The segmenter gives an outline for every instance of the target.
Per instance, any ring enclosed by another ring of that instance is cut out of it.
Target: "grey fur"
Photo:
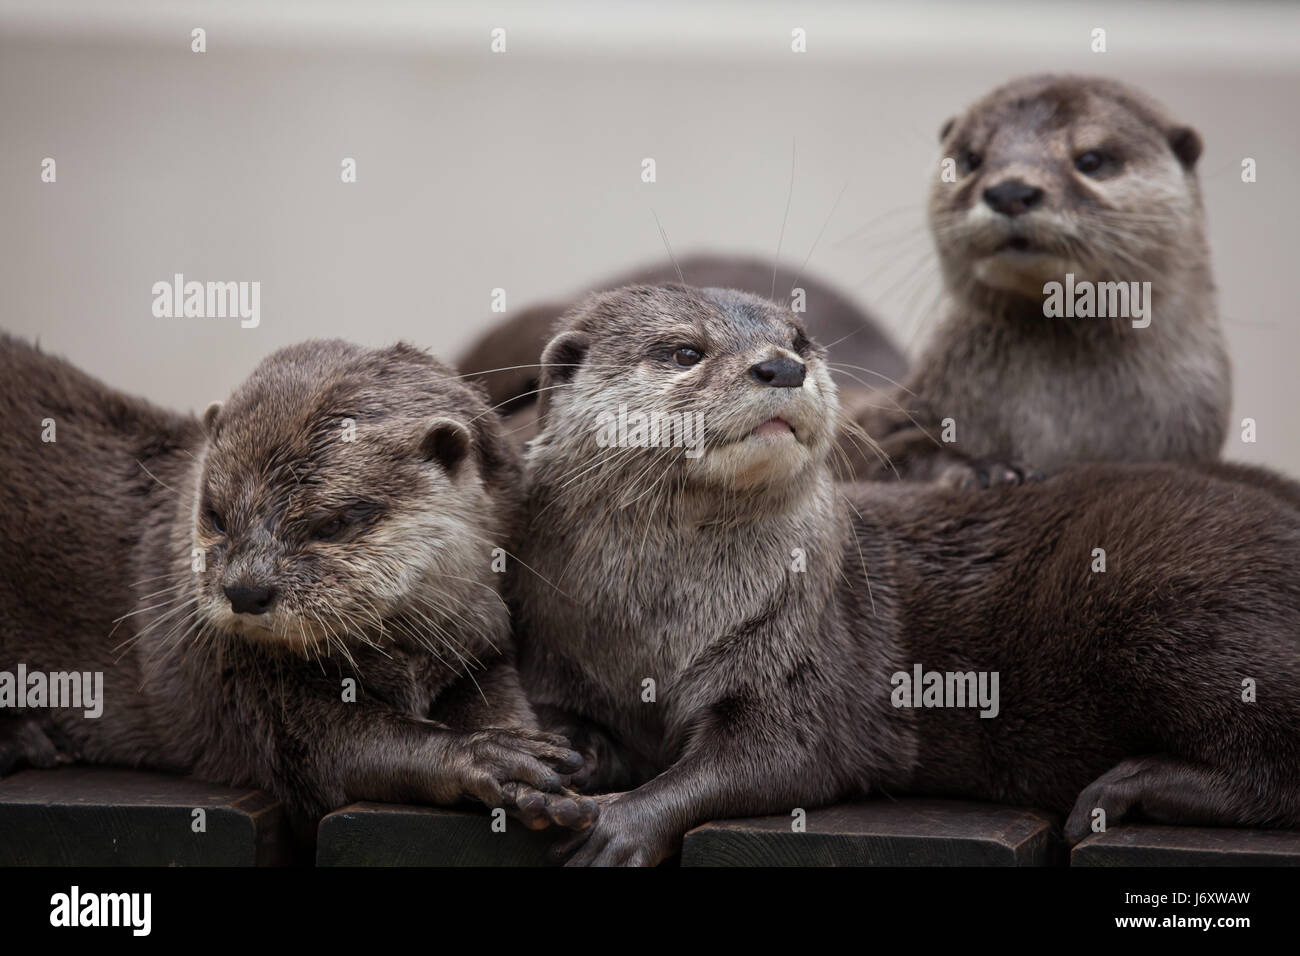
[[[836,397],[819,347],[800,344],[800,320],[755,296],[675,287],[631,288],[595,297],[570,314],[546,353],[543,431],[530,450],[522,570],[511,584],[519,608],[520,674],[537,707],[597,762],[584,786],[603,794],[599,821],[569,844],[576,864],[655,864],[675,852],[686,829],[718,817],[780,813],[870,794],[945,794],[1031,805],[1067,813],[1070,841],[1087,834],[1094,807],[1106,810],[1111,825],[1134,816],[1176,824],[1300,826],[1300,487],[1278,476],[1246,466],[1142,464],[1077,465],[1036,484],[977,492],[924,483],[835,484],[826,459],[834,438]],[[619,405],[702,410],[711,424],[706,453],[692,462],[679,449],[597,448],[593,416]],[[924,669],[1000,673],[1000,709],[993,719],[962,708],[895,708],[891,674]],[[792,353],[807,365],[803,387],[766,388],[747,374],[752,364]],[[793,425],[793,438],[756,439],[748,430],[776,415]],[[705,357],[688,368],[675,364],[662,346],[689,345]],[[1091,572],[1094,547],[1110,556],[1105,573]],[[1257,681],[1259,701],[1243,702],[1243,681]],[[656,702],[643,700],[644,679],[655,680]]]
[[[1018,481],[1027,465],[1050,472],[1077,461],[1191,461],[1216,459],[1224,440],[1231,399],[1230,368],[1218,318],[1198,177],[1199,136],[1137,90],[1108,79],[1046,75],[1019,78],[991,92],[943,128],[941,155],[959,162],[956,184],[934,176],[929,205],[930,222],[949,302],[939,325],[903,389],[848,404],[857,422],[884,447],[888,463],[867,454],[854,464],[859,476],[934,478],[954,465],[957,480],[974,475],[963,463],[1010,462],[1020,467],[992,472]],[[1136,329],[1129,320],[1044,317],[1043,280],[1063,281],[1066,270],[1087,281],[1150,281],[1153,304],[1150,326]],[[1039,207],[1014,217],[991,214],[981,198],[985,189],[1013,180],[1045,191]],[[1016,235],[1053,258],[1039,266],[1011,265],[993,250]],[[1074,169],[1075,158],[1098,146],[1121,158],[1092,175]],[[941,420],[955,420],[956,443],[941,443]],[[982,159],[972,171],[961,167],[968,150]]]
[[[284,800],[298,832],[310,841],[318,816],[355,799],[453,803],[469,797],[513,810],[533,825],[589,823],[595,806],[562,790],[579,759],[560,738],[538,732],[512,663],[508,616],[490,568],[491,548],[507,540],[514,518],[519,468],[481,394],[425,353],[404,345],[374,351],[339,341],[316,341],[284,349],[265,359],[225,405],[209,410],[204,424],[115,391],[65,363],[6,336],[0,338],[0,429],[4,443],[0,491],[0,669],[103,671],[106,701],[101,719],[58,708],[26,716],[57,732],[65,750],[83,761],[193,773],[210,780],[265,788]],[[46,743],[10,711],[0,745],[34,763],[50,762]],[[268,615],[233,614],[224,586],[273,585],[280,593]],[[334,540],[319,540],[320,528],[339,514],[347,520]],[[41,442],[42,419],[56,421],[56,442]],[[357,682],[356,702],[342,701],[346,678]],[[205,552],[205,571],[192,571],[193,549]],[[355,421],[355,442],[344,441],[344,419]]]
[[[809,334],[828,344],[842,381],[868,383],[874,387],[901,380],[907,367],[905,358],[880,327],[877,319],[829,284],[801,270],[775,267],[752,256],[693,254],[674,262],[665,262],[589,286],[592,291],[609,290],[630,285],[651,285],[679,280],[695,286],[736,289],[766,296],[775,288],[778,299],[789,297],[795,285],[805,291],[806,320]],[[487,386],[490,400],[507,416],[507,433],[522,446],[537,433],[536,391],[539,378],[538,360],[562,315],[580,299],[532,306],[481,335],[456,362],[466,375],[475,375]],[[845,441],[846,461],[856,461],[856,436]],[[848,385],[850,393],[869,391],[863,387]]]

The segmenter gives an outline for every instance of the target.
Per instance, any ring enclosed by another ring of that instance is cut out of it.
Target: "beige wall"
[[[1236,369],[1236,416],[1259,419],[1258,445],[1229,444],[1230,457],[1267,462],[1300,476],[1300,339],[1292,291],[1299,211],[1300,14],[1290,6],[1226,4],[1040,6],[1010,3],[912,7],[793,3],[493,4],[317,3],[0,2],[0,327],[36,338],[116,385],[193,410],[224,394],[270,349],[309,336],[338,335],[373,344],[405,337],[450,356],[487,321],[490,290],[504,286],[513,309],[663,254],[653,209],[678,252],[712,247],[772,255],[778,240],[795,142],[794,190],[781,255],[802,262],[845,188],[809,265],[872,307],[911,349],[925,333],[938,293],[921,203],[942,119],[1011,74],[1047,69],[1103,72],[1144,86],[1202,132],[1208,146],[1201,164],[1224,321]],[[178,272],[197,280],[260,280],[262,325],[244,331],[235,320],[155,319],[150,286]],[[507,27],[508,54],[488,53],[488,30]],[[1088,52],[1089,29],[1106,27],[1110,52]],[[791,27],[808,29],[808,54],[789,53]],[[189,53],[190,28],[208,29],[208,53]],[[359,183],[339,183],[342,157],[358,159]],[[1240,183],[1241,157],[1258,159],[1259,182]],[[657,159],[658,183],[639,183],[641,157]],[[57,159],[58,184],[39,182],[44,156]]]

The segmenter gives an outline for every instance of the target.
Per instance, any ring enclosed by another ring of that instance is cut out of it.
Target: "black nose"
[[[1019,215],[1037,206],[1043,198],[1043,189],[1030,186],[1018,180],[1010,180],[986,189],[983,194],[984,201],[996,212],[1010,216]]]
[[[784,388],[802,387],[806,373],[806,365],[785,357],[768,360],[754,365],[749,370],[751,377],[762,385]]]
[[[266,587],[228,586],[223,589],[231,604],[232,611],[236,613],[245,613],[259,615],[267,612],[274,600],[276,593],[274,589]]]

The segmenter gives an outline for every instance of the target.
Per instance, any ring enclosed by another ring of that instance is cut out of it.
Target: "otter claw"
[[[941,482],[952,487],[971,489],[985,489],[1004,486],[1014,486],[1039,482],[1045,479],[1045,474],[1040,470],[1020,463],[991,460],[976,460],[950,466],[941,477]]]

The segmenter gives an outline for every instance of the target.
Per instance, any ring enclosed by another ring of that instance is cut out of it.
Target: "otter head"
[[[788,486],[824,462],[832,444],[838,405],[823,350],[806,336],[802,321],[793,313],[759,297],[735,291],[668,286],[632,286],[593,296],[565,316],[542,356],[541,392],[542,431],[528,453],[535,473],[573,498],[622,506],[681,489],[706,489],[708,493],[742,491],[751,496]]]
[[[948,286],[959,294],[1006,295],[1042,301],[1044,283],[1061,280],[1068,271],[1087,281],[1153,281],[1168,270],[1171,257],[1204,260],[1189,244],[1202,241],[1199,189],[1194,170],[1202,145],[1196,131],[1171,121],[1160,107],[1135,90],[1111,80],[1049,75],[1021,78],[993,91],[941,129],[943,164],[953,175],[935,177],[929,207],[931,228]]]
[[[198,466],[192,510],[193,546],[204,555],[204,572],[196,575],[200,619],[211,628],[310,653],[353,638],[375,643],[378,635],[391,635],[389,620],[430,619],[479,599],[468,579],[487,580],[491,549],[509,517],[505,512],[518,480],[517,466],[483,397],[427,354],[404,345],[372,351],[340,341],[316,341],[280,350],[264,360],[224,405],[211,406],[203,418],[209,439]]]

